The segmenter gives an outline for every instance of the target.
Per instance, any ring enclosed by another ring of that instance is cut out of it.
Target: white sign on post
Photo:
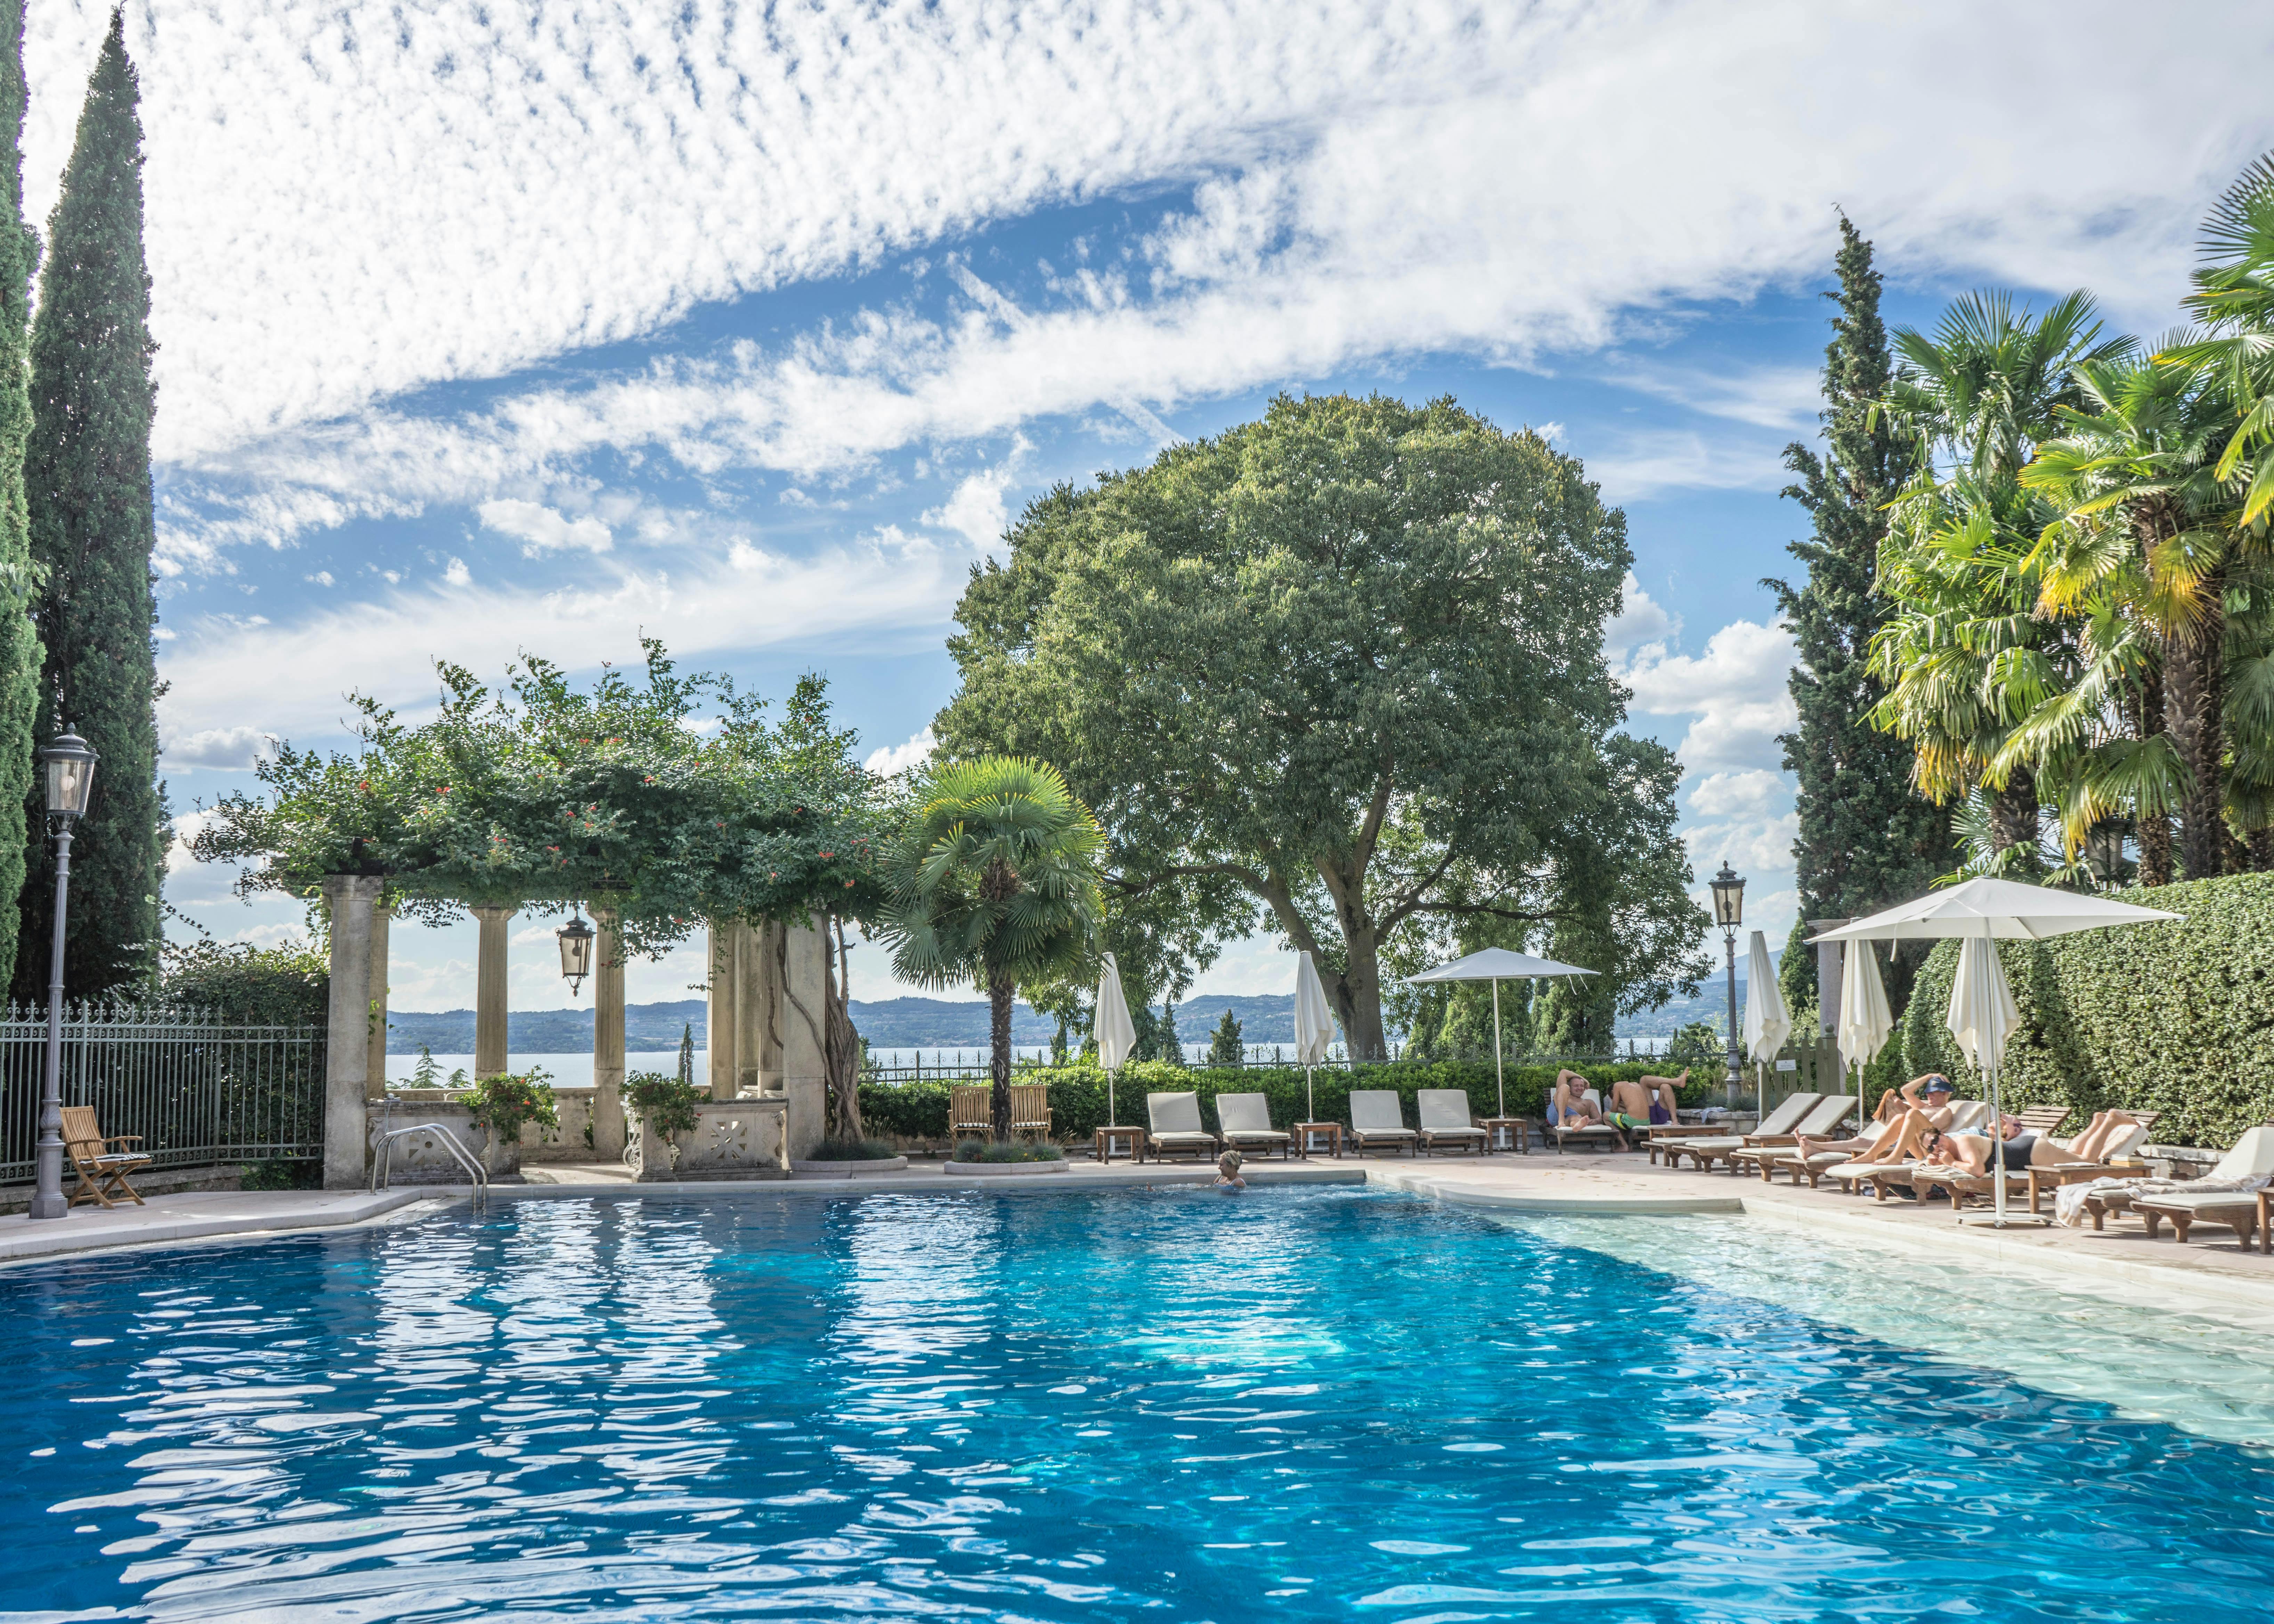
[[[1796,1071],[1797,1068],[1796,1059],[1788,1058],[1780,1058],[1775,1064],[1775,1068],[1780,1073]]]

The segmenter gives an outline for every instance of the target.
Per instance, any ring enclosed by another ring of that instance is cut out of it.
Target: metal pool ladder
[[[472,1201],[477,1211],[484,1207],[489,1182],[486,1169],[464,1149],[455,1135],[440,1124],[432,1123],[390,1130],[385,1124],[391,1117],[393,1101],[387,1101],[380,1135],[373,1154],[369,1185],[372,1194],[390,1185],[392,1149],[396,1140],[423,1132],[435,1134],[455,1160],[469,1173],[472,1184]]]

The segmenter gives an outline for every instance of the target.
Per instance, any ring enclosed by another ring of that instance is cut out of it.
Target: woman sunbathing
[[[2136,1125],[2136,1118],[2120,1109],[2097,1113],[2088,1127],[2065,1146],[2045,1135],[2023,1132],[2018,1118],[2003,1115],[2000,1119],[2000,1141],[1994,1147],[1986,1134],[1973,1131],[1945,1136],[1952,1153],[1952,1163],[1976,1176],[1987,1173],[1993,1163],[2010,1171],[2067,1162],[2097,1162],[2103,1160],[2110,1145],[2126,1130]]]

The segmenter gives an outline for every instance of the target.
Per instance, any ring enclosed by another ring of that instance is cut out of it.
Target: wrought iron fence
[[[902,1085],[924,1081],[985,1079],[991,1073],[988,1051],[941,1051],[911,1064],[868,1064],[861,1071],[862,1081],[886,1085]],[[1608,1051],[1506,1055],[1507,1067],[1616,1064],[1658,1058],[1651,1040],[1626,1040]],[[1279,1046],[1249,1045],[1242,1059],[1235,1063],[1214,1063],[1206,1058],[1204,1046],[1194,1046],[1185,1064],[1190,1069],[1274,1069],[1296,1065],[1291,1044]],[[1442,1060],[1490,1064],[1490,1051],[1434,1054],[1426,1061],[1416,1061],[1402,1048],[1393,1045],[1388,1064],[1424,1064]],[[1318,1070],[1347,1070],[1354,1064],[1338,1044],[1319,1065]],[[1013,1060],[1014,1073],[1049,1069],[1048,1060],[1023,1055]],[[1718,1067],[1719,1057],[1704,1064]]]
[[[161,1168],[265,1160],[318,1160],[322,1154],[326,1032],[322,1026],[246,1024],[195,1010],[110,1008],[67,1004],[62,1028],[61,1095],[64,1105],[92,1105],[105,1135],[140,1135],[139,1149]],[[0,1024],[0,1184],[28,1182],[34,1175],[34,1154],[46,1036],[45,1012],[11,1004]]]

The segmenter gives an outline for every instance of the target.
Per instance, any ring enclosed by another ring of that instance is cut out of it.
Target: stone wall
[[[698,1102],[697,1129],[666,1143],[636,1118],[630,1129],[625,1159],[640,1182],[787,1177],[789,1172],[787,1127],[787,1101],[780,1095]]]

